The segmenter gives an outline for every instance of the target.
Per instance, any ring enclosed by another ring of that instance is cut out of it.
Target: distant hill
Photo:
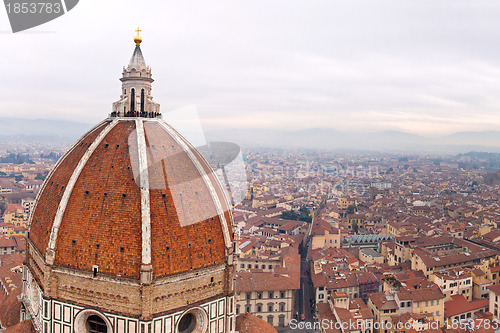
[[[35,142],[39,141],[48,142],[72,142],[76,140],[92,127],[92,124],[61,120],[35,119],[7,118],[0,118],[0,141],[11,141],[13,140],[25,142]]]
[[[480,145],[485,146],[496,147],[500,146],[500,131],[486,131],[482,132],[460,132],[450,135],[442,137],[440,140],[443,144],[464,145]]]
[[[382,151],[437,152],[462,153],[471,151],[500,152],[500,131],[470,132],[460,132],[450,135],[432,138],[399,131],[344,131],[328,128],[311,128],[313,129],[295,130],[244,129],[226,129],[210,131],[205,134],[208,142],[232,142],[244,147],[297,148],[306,148],[344,151],[348,150],[365,151]],[[12,141],[33,142],[74,142],[93,126],[93,124],[62,120],[6,118],[0,118],[0,142]],[[190,133],[183,133],[190,137]]]
[[[206,136],[209,141],[228,141],[236,143],[242,146],[253,147],[305,148],[337,150],[378,151],[417,151],[458,153],[472,151],[479,151],[500,152],[500,131],[480,132],[462,132],[451,135],[431,138],[403,132],[393,131],[380,131],[368,132],[342,131],[324,128],[293,131],[253,129],[228,129],[208,132]]]

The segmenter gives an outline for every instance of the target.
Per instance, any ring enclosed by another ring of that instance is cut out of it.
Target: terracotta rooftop
[[[500,295],[500,285],[498,284],[496,285],[488,286],[487,288],[496,294]]]
[[[318,313],[318,318],[320,322],[323,322],[323,320],[327,320],[328,323],[336,323],[337,321],[335,316],[332,312],[330,307],[328,303],[318,303],[316,307],[317,307]],[[339,333],[343,332],[340,329],[336,328],[334,324],[332,325],[324,325],[326,326],[325,333]]]
[[[47,178],[39,196],[33,213],[29,238],[42,255],[47,255],[47,247],[54,247],[56,265],[92,271],[93,264],[99,266],[99,272],[135,278],[139,277],[142,262],[146,264],[148,260],[144,253],[150,252],[154,278],[226,262],[226,247],[230,246],[232,239],[231,213],[219,182],[207,163],[197,150],[162,120],[148,119],[121,118],[116,120],[107,119],[83,136],[61,159]],[[150,243],[143,243],[143,231],[149,232]],[[145,192],[140,189],[146,186],[149,199],[144,201]],[[142,137],[146,147],[141,146]],[[149,203],[147,209],[144,202]]]
[[[475,260],[489,258],[499,253],[499,251],[481,247],[471,243],[466,247],[469,248],[469,252],[464,252],[455,254],[441,255],[432,254],[424,249],[420,248],[415,249],[414,253],[422,260],[427,267],[436,267],[448,265],[459,264]]]
[[[17,247],[17,244],[15,239],[13,238],[7,238],[3,235],[0,235],[0,247]]]
[[[462,295],[451,295],[452,300],[445,302],[445,318],[451,317],[459,314],[481,309],[482,308],[489,308],[489,299],[480,299],[471,301],[467,301],[467,299]]]
[[[366,308],[350,311],[346,309],[337,307],[335,307],[335,311],[341,323],[355,323],[359,320],[365,320],[374,319],[374,315],[372,313],[370,309]],[[352,329],[348,329],[345,331],[357,331],[360,329],[357,327]]]
[[[1,326],[6,327],[10,327],[16,325],[20,320],[20,316],[21,304],[16,297],[21,293],[21,288],[18,289],[10,293],[6,299],[0,304],[0,320]]]
[[[240,315],[236,317],[236,331],[243,333],[277,333],[277,330],[273,326],[261,319],[249,313],[245,313]]]
[[[321,220],[314,223],[313,224],[311,231],[311,235],[323,235],[327,232],[330,234],[338,234],[339,230],[332,225],[332,224],[322,220]]]
[[[373,293],[369,295],[369,298],[372,302],[377,308],[379,310],[384,310],[399,309],[398,305],[394,299],[393,295],[390,294],[385,292],[376,292],[378,293]]]
[[[238,292],[278,290],[300,289],[300,256],[298,253],[296,248],[290,247],[282,249],[282,257],[281,261],[282,267],[277,268],[272,272],[264,272],[260,270],[253,270],[249,272],[246,271],[236,272],[236,291]]]

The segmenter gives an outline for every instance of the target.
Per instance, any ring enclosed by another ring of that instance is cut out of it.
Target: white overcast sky
[[[500,1],[430,1],[278,0],[178,1],[80,0],[79,4],[64,16],[28,31],[12,35],[5,10],[0,8],[0,117],[68,119],[95,124],[110,112],[112,102],[119,99],[121,68],[127,64],[133,51],[134,29],[139,26],[143,35],[142,51],[153,72],[153,96],[164,112],[193,104],[197,106],[206,128],[255,128],[298,129],[325,127],[354,130],[400,130],[429,135],[447,134],[458,131],[500,130]]]

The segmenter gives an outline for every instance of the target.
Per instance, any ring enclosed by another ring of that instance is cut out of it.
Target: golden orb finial
[[[140,30],[138,27],[137,30],[134,30],[138,33],[137,34],[134,38],[134,43],[135,41],[137,47],[138,46],[140,45],[142,41],[142,37],[138,34],[143,30]]]

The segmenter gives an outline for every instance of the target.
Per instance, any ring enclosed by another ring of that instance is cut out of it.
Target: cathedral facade
[[[109,117],[94,127],[71,147],[50,172],[39,194],[31,217],[23,276],[22,309],[24,318],[30,318],[36,331],[45,333],[96,332],[152,333],[233,332],[235,327],[234,315],[233,236],[231,208],[222,185],[200,152],[161,117],[159,104],[153,101],[151,90],[151,69],[146,65],[140,46],[142,40],[138,33],[134,40],[136,44],[130,63],[123,69],[121,98],[114,103]]]

